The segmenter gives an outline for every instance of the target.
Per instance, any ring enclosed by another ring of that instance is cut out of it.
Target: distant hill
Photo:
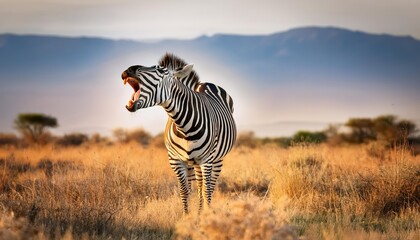
[[[0,108],[1,114],[0,131],[6,131],[11,128],[11,122],[19,111],[43,111],[62,119],[62,131],[107,131],[117,124],[149,125],[156,122],[146,116],[150,113],[141,113],[140,124],[127,113],[116,111],[129,99],[119,79],[120,73],[129,66],[134,64],[153,65],[166,52],[173,52],[189,62],[193,62],[203,81],[212,81],[225,87],[234,96],[239,126],[259,126],[267,122],[287,121],[310,122],[337,122],[358,116],[375,116],[379,114],[392,113],[411,119],[420,119],[420,41],[408,36],[379,35],[333,28],[306,27],[268,35],[249,36],[220,34],[188,40],[165,40],[154,42],[92,38],[69,38],[65,37],[0,34]],[[283,133],[273,129],[272,133],[279,136]],[[115,116],[112,121],[108,115]]]

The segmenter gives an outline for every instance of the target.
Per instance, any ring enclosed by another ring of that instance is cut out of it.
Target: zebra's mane
[[[171,71],[178,70],[183,67],[187,65],[187,63],[182,59],[170,53],[166,53],[159,61],[159,65],[166,68]],[[192,70],[190,74],[188,76],[181,80],[184,84],[194,90],[196,89],[196,88],[200,83],[198,74],[193,70]]]

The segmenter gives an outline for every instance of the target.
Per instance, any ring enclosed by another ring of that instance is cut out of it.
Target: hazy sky
[[[263,34],[286,30],[295,27],[312,25],[323,26],[334,26],[376,33],[387,33],[399,35],[411,35],[420,40],[420,0],[353,0],[349,1],[339,0],[304,0],[230,1],[226,0],[204,1],[190,1],[182,0],[178,1],[100,0],[0,0],[0,32],[19,33],[54,34],[70,36],[98,36],[116,38],[143,39],[170,38],[192,38],[205,34],[209,35],[219,33]]]
[[[181,0],[177,1],[101,0],[0,0],[0,33],[37,34],[72,36],[92,36],[119,39],[151,39],[174,38],[186,39],[218,33],[251,34],[268,34],[305,26],[332,26],[374,33],[385,33],[397,35],[410,35],[420,40],[420,0],[354,0],[350,1],[338,0],[288,0],[230,1],[226,0],[202,1],[191,1]],[[5,99],[7,94],[14,96],[13,92],[1,93],[2,88],[0,85],[0,106],[14,111],[7,120],[0,119],[4,126],[0,131],[10,131],[13,116],[22,111],[40,111],[59,117],[61,124],[60,128],[65,132],[70,131],[104,131],[120,126],[144,126],[149,130],[153,126],[159,126],[155,131],[162,131],[166,120],[165,112],[160,109],[143,110],[137,115],[128,115],[124,107],[131,90],[122,86],[119,73],[127,66],[135,64],[152,64],[145,59],[154,59],[153,64],[160,55],[149,57],[142,55],[143,62],[137,62],[138,56],[134,58],[115,59],[114,65],[110,65],[107,75],[109,81],[116,81],[112,89],[121,92],[118,102],[112,101],[113,105],[107,106],[110,112],[103,113],[114,116],[100,126],[95,126],[97,114],[92,114],[88,108],[82,109],[86,113],[83,119],[73,114],[68,115],[68,109],[74,108],[71,101],[66,102],[68,108],[59,108],[63,112],[57,111],[48,112],[51,106],[51,95],[28,100],[39,105],[38,109],[11,107]],[[232,96],[236,97],[235,110],[236,118],[255,120],[245,115],[246,111],[251,108],[247,103],[246,88],[241,85],[240,89],[234,87],[235,82],[222,83],[226,89],[233,89]],[[193,58],[201,75],[211,79],[240,79],[238,73],[225,69],[214,71],[222,66],[216,65],[210,68],[208,63],[199,64],[199,58]],[[272,121],[298,121],[303,119],[313,121],[308,116],[320,115],[319,111],[315,114],[296,108],[293,116],[293,109],[285,108],[277,114],[288,113],[285,118],[277,117]],[[315,121],[346,121],[346,115],[342,113],[341,118],[334,119],[329,115]],[[358,108],[355,112],[361,116],[368,116]],[[286,127],[289,132],[294,129],[289,123]],[[384,112],[377,113],[369,108],[370,114],[383,114]],[[224,77],[213,75],[215,71]],[[27,105],[21,98],[20,104]],[[60,100],[66,99],[64,93]],[[90,94],[84,94],[90,100]],[[42,86],[48,90],[50,86]],[[125,66],[120,66],[123,61]]]

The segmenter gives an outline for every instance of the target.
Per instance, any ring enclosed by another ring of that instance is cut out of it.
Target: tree
[[[408,138],[416,132],[416,125],[412,122],[408,120],[398,120],[396,116],[392,115],[383,115],[385,116],[380,116],[374,119],[373,118],[374,127],[377,136],[375,140],[381,140],[390,143],[400,142]]]
[[[41,138],[45,133],[46,128],[53,128],[58,126],[57,120],[56,118],[39,113],[23,113],[18,115],[14,122],[14,126],[23,136],[36,143],[39,143]]]
[[[397,127],[399,131],[400,136],[406,138],[407,138],[413,135],[419,131],[416,129],[416,125],[412,122],[407,120],[402,120],[397,123]]]
[[[389,142],[395,140],[398,136],[398,128],[396,125],[396,121],[397,117],[393,115],[385,115],[383,116],[379,116],[372,120],[375,132],[376,132],[376,140],[386,141]]]
[[[417,131],[416,126],[413,122],[406,120],[398,120],[397,116],[391,115],[383,115],[372,119],[368,118],[354,118],[349,120],[345,125],[351,129],[351,132],[346,136],[350,142],[358,143],[362,143],[372,141],[380,141],[385,142],[389,144],[402,141],[409,138],[411,136]]]
[[[349,136],[351,142],[359,143],[363,143],[367,141],[376,139],[373,120],[369,118],[352,118],[348,120],[348,122],[344,125],[346,126],[350,128],[351,128],[351,133]]]

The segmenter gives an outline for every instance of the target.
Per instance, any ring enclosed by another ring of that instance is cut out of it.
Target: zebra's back
[[[228,107],[232,114],[234,110],[233,105],[233,100],[232,98],[223,88],[212,83],[202,83],[197,87],[196,91],[208,95],[209,97],[213,97],[218,99]]]

